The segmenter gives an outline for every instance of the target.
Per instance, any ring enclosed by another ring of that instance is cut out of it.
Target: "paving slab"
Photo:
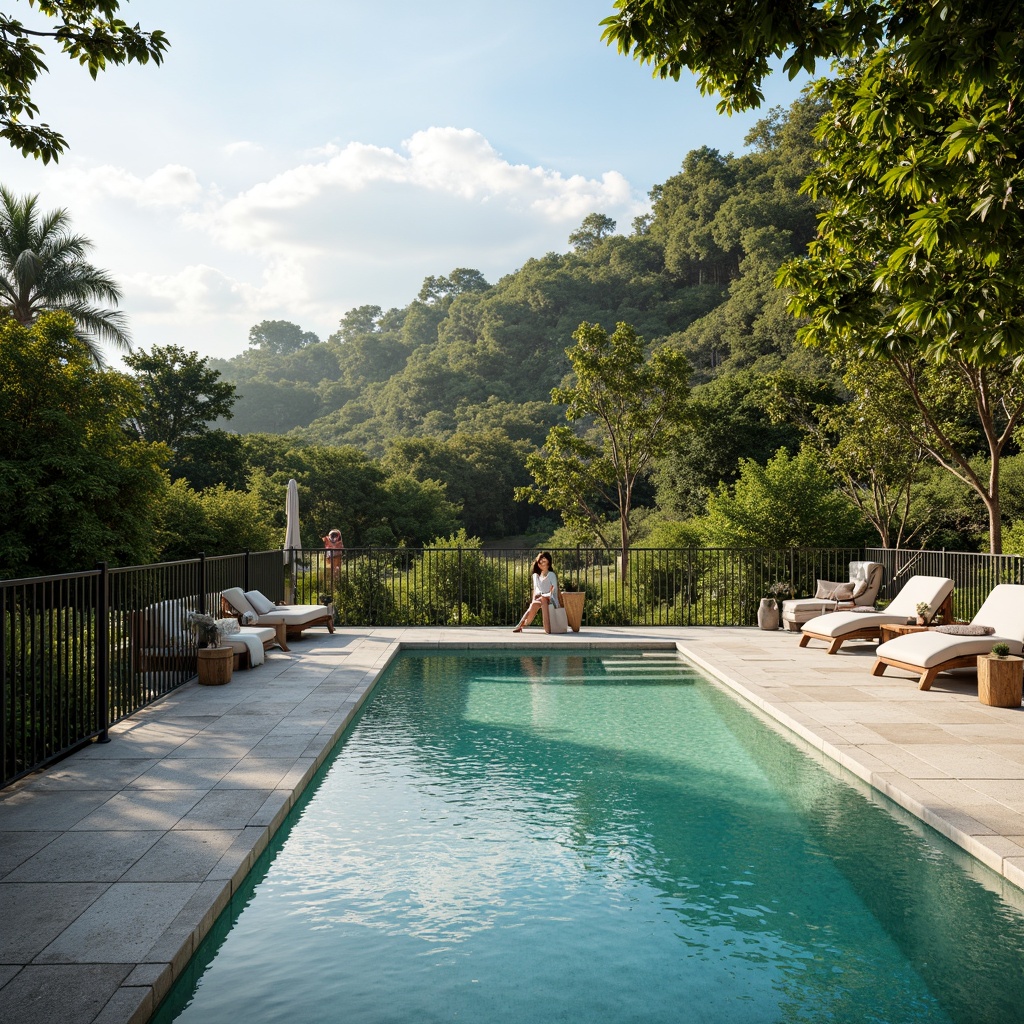
[[[201,687],[193,681],[111,729],[111,743],[94,744],[0,794],[0,1021],[100,1024],[145,1024],[267,844],[380,675],[401,648],[635,649],[639,656],[679,651],[722,684],[810,744],[820,758],[837,762],[873,787],[958,844],[964,870],[996,870],[1012,894],[1024,885],[1024,709],[993,709],[979,704],[971,676],[942,677],[925,693],[910,676],[870,677],[873,645],[851,644],[836,656],[798,647],[798,634],[736,628],[589,629],[564,636],[481,628],[395,629],[340,629],[333,635],[310,633],[286,652],[271,652],[264,667],[235,674],[227,687]]]

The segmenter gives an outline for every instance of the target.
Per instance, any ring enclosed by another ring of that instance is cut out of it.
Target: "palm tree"
[[[70,217],[64,208],[43,214],[39,211],[37,194],[20,198],[0,185],[0,307],[24,325],[31,325],[41,313],[50,310],[64,310],[74,318],[78,328],[76,335],[89,349],[98,365],[104,365],[98,342],[105,342],[126,350],[132,349],[125,313],[92,304],[97,301],[117,305],[121,297],[120,288],[108,273],[93,266],[84,258],[94,245],[86,236],[69,234]]]

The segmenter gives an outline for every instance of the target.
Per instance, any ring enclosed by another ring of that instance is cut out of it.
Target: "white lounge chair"
[[[829,583],[819,580],[819,587],[824,587],[826,591],[833,592],[838,588],[848,588],[849,597],[837,598],[816,596],[808,598],[788,599],[782,602],[781,617],[783,628],[795,633],[809,620],[844,607],[873,606],[882,581],[883,567],[881,563],[866,561],[850,561],[849,566],[849,581],[845,583]],[[863,587],[857,587],[858,583],[863,583]]]
[[[901,624],[916,615],[917,604],[927,603],[936,615],[941,613],[945,622],[952,620],[951,604],[954,581],[948,578],[928,576],[914,576],[907,581],[899,593],[883,611],[838,611],[818,616],[804,623],[799,646],[806,647],[810,639],[819,639],[829,644],[828,654],[836,654],[846,641],[855,639],[876,640],[880,639],[880,627],[885,624]]]
[[[1024,585],[1000,584],[993,589],[969,625],[977,627],[992,627],[995,633],[983,635],[957,635],[936,630],[930,630],[899,636],[879,646],[876,660],[871,671],[873,676],[881,676],[888,665],[919,674],[919,689],[928,690],[938,673],[956,668],[976,667],[978,655],[989,653],[995,643],[1007,643],[1011,654],[1020,655],[1024,649]]]
[[[234,616],[242,623],[260,626],[273,626],[277,631],[277,637],[283,650],[288,650],[286,639],[300,637],[304,630],[315,625],[326,625],[330,633],[334,632],[334,611],[326,605],[276,605],[256,589],[244,593],[240,587],[226,589],[221,593],[222,614]]]

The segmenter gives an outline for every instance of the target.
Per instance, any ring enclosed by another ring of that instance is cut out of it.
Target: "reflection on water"
[[[961,1022],[996,1024],[1024,1020],[1024,924],[983,871],[963,872],[962,853],[899,812],[843,783],[677,659],[640,654],[509,655],[405,655],[394,663],[302,813],[172,995],[157,1021],[404,1022],[457,1021],[689,1022]]]

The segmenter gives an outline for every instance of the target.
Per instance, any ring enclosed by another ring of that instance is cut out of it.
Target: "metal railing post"
[[[457,622],[461,627],[462,621],[463,591],[463,550],[461,544],[458,547],[458,605]]]
[[[96,620],[96,643],[95,662],[97,714],[101,727],[97,742],[104,743],[109,742],[110,709],[109,648],[110,621],[109,568],[106,561],[98,563],[99,575],[97,581]]]
[[[200,614],[206,614],[206,559],[205,552],[200,552],[198,556],[198,571],[199,575],[198,588],[198,610]]]
[[[250,574],[251,570],[250,565],[250,549],[244,549],[243,576],[243,590],[248,591],[252,589],[250,582]]]

